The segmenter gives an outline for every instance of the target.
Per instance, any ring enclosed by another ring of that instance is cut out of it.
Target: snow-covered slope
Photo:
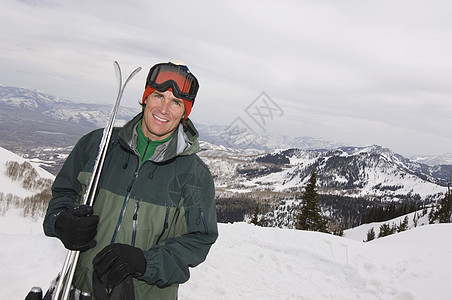
[[[450,261],[452,257],[452,224],[428,225],[366,243],[321,233],[282,229],[257,227],[244,223],[234,224],[219,224],[219,238],[212,248],[205,262],[191,271],[191,279],[180,287],[179,298],[186,300],[211,299],[233,300],[240,299],[260,300],[265,299],[345,299],[392,299],[421,300],[428,299],[443,300],[450,299],[452,288],[450,284]],[[15,235],[0,233],[0,239],[5,247],[0,247],[0,264],[5,272],[0,272],[0,284],[3,299],[23,299],[31,287],[37,285],[46,288],[61,267],[66,252],[56,239],[47,238],[40,234],[19,234]]]
[[[429,225],[428,215],[432,208],[425,208],[425,211],[421,210],[410,213],[385,222],[375,222],[361,225],[351,229],[345,230],[343,236],[347,238],[352,239],[359,241],[367,241],[367,233],[372,229],[373,229],[377,238],[380,231],[380,225],[387,224],[392,227],[400,225],[406,217],[408,222],[407,226],[407,230],[414,229],[418,227]]]
[[[31,233],[38,233],[42,231],[42,220],[38,217],[42,216],[42,212],[37,214],[35,218],[24,218],[24,207],[22,204],[26,197],[30,197],[41,192],[41,188],[24,188],[24,178],[19,178],[15,180],[5,174],[6,168],[5,166],[7,162],[16,162],[20,164],[28,162],[37,175],[33,178],[34,180],[43,179],[49,179],[48,183],[54,180],[54,176],[48,172],[40,168],[34,164],[15,154],[0,147],[0,227],[2,232],[13,234],[26,232]]]
[[[0,192],[6,194],[10,193],[22,197],[31,196],[35,191],[26,189],[22,186],[21,181],[17,180],[13,180],[5,174],[5,165],[8,161],[12,161],[17,162],[21,164],[28,161],[21,157],[1,147],[0,148],[0,185],[1,187]],[[30,163],[34,168],[40,177],[49,179],[53,180],[54,176],[36,165],[32,163]]]

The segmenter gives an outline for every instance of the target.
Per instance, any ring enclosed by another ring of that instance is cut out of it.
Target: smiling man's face
[[[169,90],[162,92],[155,90],[146,98],[145,103],[146,105],[144,110],[142,126],[142,130],[146,137],[154,141],[162,140],[170,136],[177,128],[181,120],[185,114],[184,100],[174,97],[173,93]]]

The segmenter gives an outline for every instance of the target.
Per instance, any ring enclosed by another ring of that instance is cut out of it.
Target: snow
[[[6,166],[7,161],[15,161],[21,164],[26,161],[30,163],[35,169],[42,178],[54,179],[54,175],[40,168],[35,164],[1,147],[0,148],[0,192],[2,192],[6,195],[7,194],[12,194],[22,198],[27,197],[32,195],[37,191],[32,191],[24,189],[21,181],[14,181],[5,174]]]
[[[452,257],[452,224],[441,224],[422,226],[400,233],[366,243],[351,239],[322,233],[283,229],[258,227],[244,223],[219,224],[219,238],[212,248],[205,262],[191,271],[191,279],[180,287],[179,295],[181,299],[372,299],[449,299],[452,292],[450,282],[450,261]],[[10,221],[0,217],[0,238],[4,246],[0,248],[0,264],[4,271],[0,273],[0,281],[3,299],[23,299],[32,286],[40,286],[45,290],[58,272],[63,262],[66,251],[57,239],[45,237],[42,233],[29,234],[31,228],[24,226],[21,234],[9,234]],[[34,222],[32,226],[40,226],[40,222]]]
[[[38,175],[44,178],[48,178],[52,179],[55,177],[51,173],[46,171],[35,164],[30,162],[30,161],[23,158],[1,147],[0,148],[0,165],[1,169],[4,169],[4,166],[6,162],[11,161],[16,161],[21,164],[22,163],[26,161],[29,162],[35,169],[38,173]],[[2,191],[5,192],[4,189],[5,185],[2,185]],[[1,175],[4,176],[3,172]]]
[[[391,228],[395,225],[399,225],[403,221],[405,217],[408,217],[408,229],[413,229],[419,226],[424,226],[429,224],[428,215],[431,209],[429,207],[424,215],[422,210],[410,213],[406,215],[398,217],[394,219],[387,221],[381,222],[377,222],[366,224],[361,225],[352,229],[344,231],[344,237],[358,241],[362,241],[367,240],[367,234],[373,227],[376,237],[378,236],[380,230],[380,226],[384,224],[389,224]],[[414,222],[415,216],[416,215],[417,223]]]
[[[452,244],[450,240],[452,225],[434,225],[419,227],[413,230],[366,243],[320,233],[272,228],[262,228],[242,223],[230,225],[220,224],[220,239],[214,246],[206,262],[191,272],[193,279],[181,287],[181,298],[186,299],[448,299],[452,288],[443,285],[447,282],[449,267],[444,263],[452,257]]]

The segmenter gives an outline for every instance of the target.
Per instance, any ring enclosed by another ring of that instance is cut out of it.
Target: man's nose
[[[162,113],[167,113],[169,111],[169,107],[170,101],[165,97],[160,103],[159,108]]]

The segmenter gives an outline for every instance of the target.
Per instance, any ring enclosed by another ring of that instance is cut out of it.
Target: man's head
[[[169,63],[158,64],[152,67],[148,75],[142,100],[143,110],[143,116],[142,129],[145,135],[152,140],[161,140],[170,136],[177,128],[181,120],[185,120],[190,113],[199,87],[197,79],[190,72],[186,66]]]
[[[142,104],[144,104],[147,97],[155,90],[163,92],[168,90],[172,92],[174,96],[183,100],[185,109],[185,119],[187,119],[191,111],[199,88],[199,84],[196,78],[189,70],[187,66],[180,64],[170,63],[160,63],[153,66],[150,70],[146,81],[145,88],[142,99]]]

